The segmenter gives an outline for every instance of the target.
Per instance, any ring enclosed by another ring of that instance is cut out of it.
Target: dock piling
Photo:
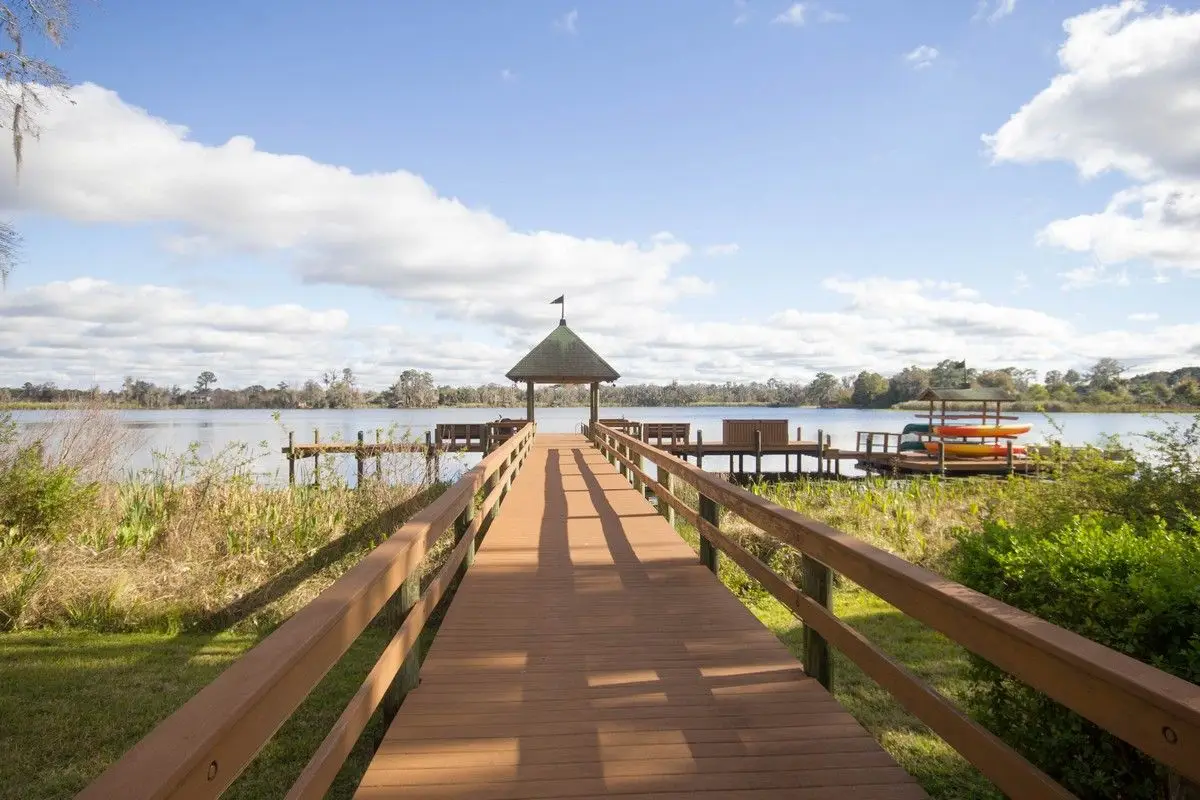
[[[294,431],[289,431],[288,436],[288,477],[289,487],[294,487],[295,483],[295,454],[294,456],[295,436]]]
[[[313,457],[314,461],[313,478],[313,487],[319,487],[320,483],[319,478],[320,460],[319,451],[314,449]],[[314,445],[319,444],[319,429],[314,428]]]
[[[382,482],[383,478],[382,469],[382,449],[380,448],[376,450],[375,461],[375,477],[377,481]],[[381,443],[381,429],[375,429],[375,442],[378,447]]]
[[[816,473],[819,477],[824,474],[824,446],[825,438],[823,429],[819,429],[817,435],[817,441],[816,458],[817,462]]]
[[[357,431],[357,448],[355,453],[356,463],[356,490],[361,489],[363,484],[364,476],[364,431]]]
[[[761,430],[756,428],[754,432],[755,466],[755,475],[756,479],[761,479],[762,471],[762,434]]]
[[[695,456],[696,456],[696,467],[702,469],[703,463],[703,438],[702,431],[697,430],[697,436]]]

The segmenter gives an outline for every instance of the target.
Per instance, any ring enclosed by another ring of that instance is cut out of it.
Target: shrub
[[[1110,516],[1093,513],[1054,531],[987,522],[980,533],[963,536],[956,556],[955,577],[968,586],[1186,680],[1200,682],[1200,539],[1194,517],[1185,531],[1171,530],[1161,519],[1140,528]],[[971,669],[977,684],[971,703],[981,722],[1078,795],[1091,798],[1153,798],[1163,796],[1164,775],[1160,767],[1137,750],[978,658]]]
[[[41,447],[35,444],[18,450],[10,462],[0,464],[0,530],[16,529],[22,536],[38,539],[56,534],[74,517],[86,509],[96,492],[96,487],[78,485],[76,469],[68,466],[49,467],[44,464]]]

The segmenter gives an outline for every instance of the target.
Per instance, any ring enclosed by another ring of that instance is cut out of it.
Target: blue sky
[[[67,48],[50,54],[74,82],[94,85],[74,106],[52,102],[18,191],[3,197],[29,242],[0,305],[0,382],[117,383],[123,374],[186,382],[196,366],[218,357],[232,382],[294,380],[346,362],[380,385],[406,361],[424,361],[447,383],[495,378],[555,321],[548,299],[566,290],[571,324],[639,379],[806,378],[819,369],[896,371],[911,361],[965,356],[979,363],[1077,367],[1108,353],[1145,368],[1185,363],[1200,340],[1195,321],[1200,245],[1163,250],[1141,239],[1102,240],[1113,219],[1093,219],[1085,247],[1037,239],[1055,221],[1100,214],[1118,191],[1174,180],[1193,197],[1200,142],[1179,144],[1181,107],[1132,131],[1122,122],[1130,91],[1182,98],[1177,74],[1199,74],[1196,3],[1125,3],[1118,24],[1100,25],[1101,3],[1017,0],[1008,10],[996,4],[683,0],[576,2],[287,2],[179,4],[110,1],[84,9]],[[532,240],[488,266],[489,240],[403,212],[366,219],[390,197],[268,167],[258,158],[219,181],[210,166],[168,181],[193,147],[220,148],[233,137],[250,137],[255,153],[291,154],[358,174],[402,172],[423,178],[432,197],[455,198],[471,213],[488,211],[515,233],[543,231],[604,243],[588,253]],[[1082,86],[1009,127],[998,149],[985,142],[1062,75],[1094,75],[1103,62],[1066,65],[1058,51],[1073,36],[1149,59],[1173,42],[1161,75]],[[123,109],[187,128],[186,141],[117,171],[98,138],[131,144],[135,121],[90,113],[101,90]],[[262,320],[280,303],[343,316],[317,338],[231,322],[205,338],[215,308],[234,307],[242,320]],[[649,248],[660,231],[688,249],[609,267],[621,242]],[[85,310],[97,288],[64,282],[100,281],[124,328]],[[176,290],[142,321],[136,289],[150,285]],[[334,205],[342,227],[313,244],[305,230]],[[272,238],[273,207],[306,197]],[[217,219],[226,203],[245,203],[254,220]],[[1117,153],[1091,178],[1079,166],[1097,153]],[[169,238],[202,235],[206,246],[181,254]],[[73,129],[90,143],[86,153],[64,144]],[[802,315],[779,334],[778,314]],[[1193,228],[1155,231],[1173,242]],[[937,50],[923,67],[906,55]],[[153,183],[154,200],[133,196]]]

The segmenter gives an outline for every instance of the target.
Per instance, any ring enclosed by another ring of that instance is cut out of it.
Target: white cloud
[[[562,17],[555,21],[555,27],[571,35],[578,34],[578,20],[579,14],[577,9],[573,9]]]
[[[553,315],[542,314],[538,327],[480,340],[456,340],[395,325],[362,326],[342,309],[313,310],[294,305],[256,306],[204,303],[185,290],[153,286],[125,286],[82,278],[0,294],[0,386],[53,380],[64,386],[117,385],[125,374],[162,383],[189,384],[202,369],[214,369],[225,386],[301,381],[331,368],[352,367],[366,388],[383,388],[408,366],[430,370],[440,383],[493,382],[553,326]],[[803,309],[785,309],[754,322],[702,321],[649,308],[631,316],[626,305],[617,318],[579,313],[568,297],[574,327],[630,381],[767,379],[807,380],[822,369],[845,375],[867,368],[889,374],[910,363],[931,364],[954,354],[982,367],[1016,364],[1042,369],[1084,366],[1107,354],[1150,368],[1174,368],[1188,362],[1187,351],[1200,347],[1200,324],[1137,331],[1114,329],[1083,333],[1068,321],[1040,311],[984,301],[976,290],[955,282],[868,278],[826,280],[821,286],[833,299],[810,298]]]
[[[1079,267],[1060,274],[1063,279],[1062,289],[1067,291],[1107,284],[1122,286],[1128,286],[1130,282],[1127,271],[1123,270],[1114,273],[1109,271],[1105,265],[1097,263],[1091,265]]]
[[[739,252],[741,247],[736,243],[723,243],[711,245],[705,248],[704,253],[708,256],[722,256],[733,255]]]
[[[501,80],[505,82],[512,82],[516,80],[517,76],[515,72],[508,68],[503,68],[500,73]]]
[[[905,60],[915,68],[919,70],[930,67],[939,56],[939,51],[934,47],[927,45],[920,45],[905,55]]]
[[[804,25],[806,21],[806,17],[809,7],[807,3],[797,2],[776,16],[772,21],[773,24],[784,24],[798,27]]]
[[[1066,39],[1058,51],[1062,72],[993,134],[983,137],[995,162],[1069,161],[1085,179],[1107,172],[1120,172],[1138,183],[1115,194],[1104,210],[1052,222],[1038,234],[1042,243],[1092,255],[1105,264],[1146,260],[1156,267],[1200,271],[1200,10],[1182,13],[1167,7],[1149,13],[1141,0],[1127,0],[1065,20]]]
[[[973,18],[976,22],[985,18],[988,22],[993,24],[1010,15],[1014,12],[1017,0],[994,0],[994,3],[989,0],[978,0],[975,14]]]
[[[845,22],[849,21],[849,16],[844,13],[830,10],[821,10],[820,22],[830,23]]]
[[[748,7],[747,0],[734,0],[735,16],[733,22],[734,25],[743,25],[749,20],[750,14]]]
[[[258,150],[250,138],[238,135],[219,147],[188,140],[187,130],[125,104],[115,93],[87,83],[72,90],[70,100],[51,100],[42,117],[42,136],[27,145],[20,193],[14,189],[11,158],[0,165],[0,206],[37,211],[80,222],[156,223],[178,237],[173,245],[281,258],[301,280],[372,288],[402,300],[420,301],[453,317],[524,326],[536,319],[530,310],[546,295],[573,294],[579,311],[614,314],[621,298],[633,295],[662,306],[705,285],[678,273],[692,248],[664,232],[641,242],[581,238],[546,230],[517,231],[496,216],[441,195],[417,175],[403,171],[361,174],[296,155],[278,155]]]
[[[1015,273],[1014,278],[1014,293],[1019,293],[1026,290],[1030,287],[1031,283],[1029,276],[1024,271]]]
[[[1152,312],[1131,313],[1128,317],[1129,321],[1142,322],[1151,322],[1159,320],[1159,314]]]

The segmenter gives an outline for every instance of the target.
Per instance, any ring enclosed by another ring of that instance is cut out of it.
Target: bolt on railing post
[[[701,532],[700,537],[700,562],[714,574],[718,574],[719,562],[719,552],[707,538]],[[719,527],[720,510],[716,502],[700,493],[699,502],[699,515],[701,519],[709,523],[715,527]]]
[[[804,667],[805,673],[816,680],[828,690],[832,691],[833,678],[831,653],[827,641],[810,626],[806,624],[803,631],[804,645]],[[802,564],[803,592],[827,609],[832,611],[832,597],[833,581],[832,570],[827,566],[806,555],[802,555]]]

